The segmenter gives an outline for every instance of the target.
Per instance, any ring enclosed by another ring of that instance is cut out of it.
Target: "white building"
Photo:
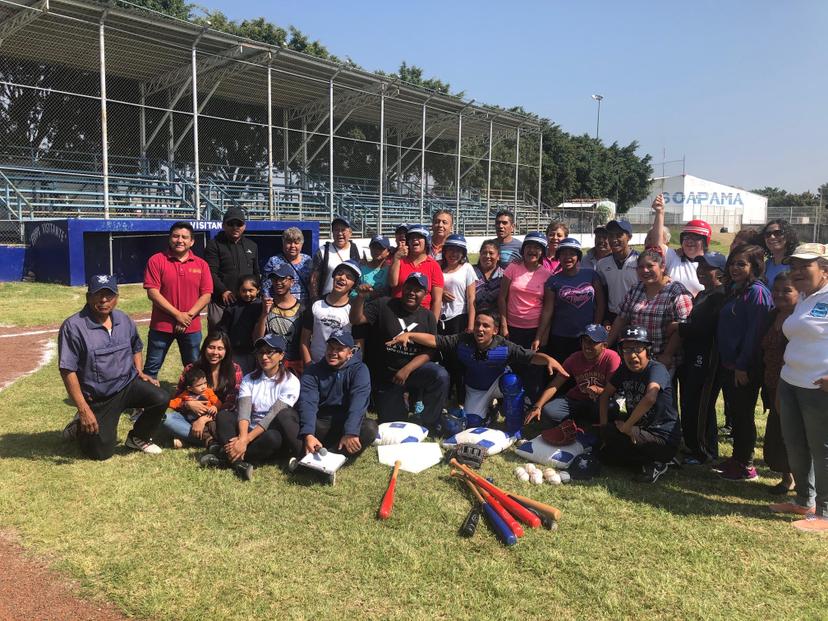
[[[665,201],[665,223],[669,225],[680,225],[692,219],[702,219],[710,223],[714,230],[724,227],[733,232],[747,225],[761,225],[767,221],[767,198],[740,188],[725,185],[686,174],[652,179],[649,196],[623,215],[632,223],[641,225],[651,223],[653,218],[651,205],[658,193],[663,193]]]

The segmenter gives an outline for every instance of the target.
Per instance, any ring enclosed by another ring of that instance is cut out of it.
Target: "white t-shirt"
[[[310,314],[303,323],[304,327],[312,330],[310,350],[311,358],[314,363],[320,361],[325,355],[327,340],[333,332],[340,329],[347,333],[351,333],[351,327],[349,317],[351,306],[349,301],[339,306],[331,306],[324,298],[315,302],[310,309]]]
[[[449,320],[467,311],[467,304],[466,293],[469,286],[476,282],[476,277],[473,266],[467,262],[455,271],[450,273],[444,272],[444,292],[451,293],[454,297],[453,302],[447,302],[443,297],[441,320]]]
[[[597,261],[596,270],[607,285],[609,296],[608,304],[610,312],[617,314],[622,303],[628,291],[638,283],[637,264],[639,253],[633,249],[619,270],[612,254]]]
[[[828,284],[808,297],[801,297],[793,312],[783,323],[783,332],[788,341],[784,356],[784,365],[781,371],[781,379],[794,386],[809,389],[818,389],[814,382],[820,378],[828,375]]]
[[[691,294],[694,297],[705,289],[698,280],[696,268],[699,264],[695,262],[678,255],[674,249],[668,247],[666,255],[666,270],[668,275],[673,281],[680,282]]]
[[[251,414],[251,428],[268,413],[270,409],[278,400],[292,407],[298,399],[300,392],[300,380],[291,372],[285,372],[280,382],[268,377],[263,372],[258,379],[253,379],[250,374],[244,376],[239,389],[238,398],[241,399],[247,397],[251,398],[252,409]]]
[[[324,281],[319,283],[319,295],[325,295],[331,292],[333,285],[333,273],[335,268],[343,262],[351,258],[351,250],[350,241],[347,247],[341,250],[332,242],[327,242],[329,250],[328,255],[328,263],[326,273],[326,277]],[[319,251],[320,257],[320,262],[324,255],[325,247],[323,246]]]

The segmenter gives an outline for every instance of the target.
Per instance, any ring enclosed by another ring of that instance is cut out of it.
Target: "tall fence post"
[[[103,181],[104,219],[110,219],[110,213],[109,177],[108,162],[108,126],[107,107],[106,74],[105,35],[105,28],[104,24],[106,16],[105,11],[99,22],[99,66],[100,80],[101,114],[102,156]],[[112,260],[110,248],[110,262]],[[111,235],[110,237],[110,246],[111,248]]]
[[[487,166],[487,180],[486,185],[487,207],[486,232],[486,237],[490,234],[491,212],[492,205],[491,192],[492,157],[493,145],[493,121],[490,120],[489,127],[488,147]]]
[[[542,173],[543,151],[543,132],[542,127],[539,127],[539,150],[538,173],[538,194],[537,198],[538,216],[537,230],[541,230],[540,224],[542,208],[542,200],[541,196],[542,192]]]
[[[421,155],[420,186],[419,190],[420,215],[420,222],[422,223],[424,219],[424,201],[426,176],[425,169],[425,157],[426,135],[426,118],[427,108],[425,102],[422,107]]]
[[[140,166],[141,170],[141,174],[148,174],[147,149],[146,122],[146,90],[145,83],[141,82],[139,86],[139,133],[141,160]]]
[[[457,220],[459,230],[461,221],[460,210],[460,174],[461,164],[462,142],[462,112],[458,116],[458,128],[457,151],[456,174],[456,202],[455,209],[456,213],[455,216]]]
[[[515,214],[517,217],[518,201],[518,191],[520,159],[520,127],[518,127],[516,131],[515,171],[514,188],[514,204]]]
[[[268,135],[268,199],[269,215],[272,220],[275,216],[275,199],[274,195],[273,162],[273,143],[272,134],[273,130],[272,107],[272,70],[270,62],[272,58],[269,58],[267,69],[267,113]]]
[[[194,170],[194,188],[195,216],[196,220],[200,220],[202,215],[201,211],[200,188],[200,169],[199,146],[198,111],[197,72],[197,44],[193,43],[191,54],[192,70],[192,95],[193,117]]]
[[[378,212],[377,229],[376,234],[382,235],[383,213],[383,198],[385,174],[385,86],[383,83],[380,99],[380,134],[379,157],[379,197]],[[363,234],[365,234],[364,227],[363,222]]]
[[[334,217],[334,81],[331,77],[329,84],[329,180],[330,202],[330,222]]]

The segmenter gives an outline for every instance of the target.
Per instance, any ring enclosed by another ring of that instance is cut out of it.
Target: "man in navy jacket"
[[[354,340],[350,333],[337,330],[328,338],[324,359],[306,368],[302,377],[300,396],[295,409],[284,410],[279,415],[285,441],[299,458],[323,446],[351,457],[357,456],[374,441],[377,435],[377,423],[365,416],[369,403],[371,388],[369,371],[366,365],[354,356]]]

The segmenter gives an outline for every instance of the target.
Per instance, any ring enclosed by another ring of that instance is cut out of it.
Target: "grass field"
[[[377,463],[375,448],[340,473],[336,487],[317,484],[311,476],[288,475],[279,465],[257,469],[253,482],[242,483],[228,472],[199,470],[196,450],[168,451],[154,458],[122,450],[104,464],[81,460],[75,447],[62,442],[59,432],[72,414],[53,364],[4,391],[0,406],[0,528],[16,530],[27,549],[50,557],[58,568],[78,579],[88,594],[111,600],[131,616],[175,620],[282,618],[439,619],[469,618],[506,619],[658,618],[663,619],[826,619],[828,574],[827,539],[794,531],[789,518],[768,514],[766,487],[777,479],[760,466],[760,481],[748,483],[721,482],[702,466],[669,472],[654,487],[636,484],[625,471],[608,470],[592,483],[538,487],[517,483],[510,472],[518,462],[511,453],[488,459],[482,471],[504,485],[560,507],[564,513],[558,532],[530,531],[514,549],[503,548],[483,525],[472,540],[461,539],[455,534],[470,505],[465,493],[440,465],[415,476],[401,472],[393,516],[381,524],[374,517],[390,471]],[[179,369],[174,347],[161,376],[171,382]],[[68,300],[54,299],[52,309],[75,308]],[[53,288],[73,297],[78,289]],[[129,430],[124,418],[121,438]],[[6,320],[6,299],[0,321]]]

